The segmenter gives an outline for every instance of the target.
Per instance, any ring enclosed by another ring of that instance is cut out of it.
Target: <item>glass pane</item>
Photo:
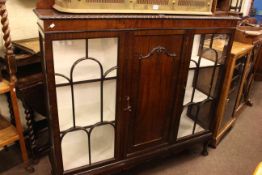
[[[112,158],[114,157],[114,153],[115,133],[114,128],[112,125],[106,124],[108,125],[104,125],[96,127],[92,132],[91,137],[91,163],[94,163]]]
[[[64,75],[70,78],[70,73],[71,67],[74,63],[76,61],[81,58],[90,57],[94,58],[101,63],[103,67],[104,73],[111,68],[117,66],[118,42],[118,38],[97,38],[99,39],[77,40],[69,40],[53,41],[53,52],[55,73],[59,73]],[[74,81],[80,81],[90,79],[94,79],[101,78],[101,73],[99,67],[97,63],[93,61],[84,61],[80,64],[78,64],[74,71]],[[111,77],[116,76],[116,71],[112,71],[107,77]],[[57,80],[56,84],[65,83],[65,80],[61,80],[59,81]],[[88,48],[85,46],[88,45]]]
[[[186,89],[184,99],[183,105],[187,105],[189,103],[193,102],[195,103],[200,102],[206,99],[207,99],[208,96],[202,92],[198,90],[193,88],[194,78],[196,75],[196,71],[194,70],[190,70],[188,74]],[[194,92],[194,96],[193,94]],[[192,98],[193,96],[193,100]]]
[[[104,120],[107,121],[111,121],[115,120],[116,101],[116,80],[109,80],[104,82],[104,111],[103,109],[104,115]]]
[[[54,57],[54,68],[56,75],[56,82],[57,102],[60,130],[62,136],[66,130],[70,130],[63,138],[61,143],[63,162],[66,170],[106,160],[114,157],[115,131],[113,125],[115,125],[116,105],[116,91],[118,44],[118,38],[99,38],[95,39],[53,41]],[[90,149],[88,146],[88,137],[87,132],[91,132],[90,139]],[[89,155],[93,161],[89,162]],[[79,131],[80,126],[83,130]],[[108,124],[109,121],[112,125]],[[90,156],[89,151],[91,152]]]
[[[104,72],[117,65],[118,44],[118,38],[100,38],[98,39],[89,39],[88,42],[88,57],[90,57],[95,58],[99,60],[103,66],[104,70]],[[106,76],[109,77],[116,76],[116,71],[113,71],[110,75]]]
[[[70,77],[70,70],[75,61],[86,56],[86,40],[63,40],[61,41],[53,41],[53,53],[54,65],[55,73],[59,73],[65,75],[66,77]],[[56,79],[56,84],[62,83],[66,83],[67,81],[63,79]],[[81,76],[83,75],[78,75]]]
[[[181,138],[187,136],[191,136],[203,131],[209,130],[210,126],[211,118],[214,111],[213,106],[218,95],[223,67],[225,61],[228,43],[229,39],[228,35],[224,34],[203,34],[201,35],[195,35],[193,45],[186,86],[183,104],[183,111],[181,115],[179,129],[177,138]]]
[[[73,116],[72,105],[72,101],[71,90],[69,86],[64,86],[66,87],[60,87],[56,89],[57,97],[57,104],[58,110],[59,122],[60,130],[62,131],[70,128],[73,127]]]
[[[94,83],[90,83],[80,84],[74,85],[75,105],[76,126],[85,126],[92,125],[100,121],[100,82],[96,82]]]
[[[96,123],[101,121],[101,116],[100,111],[101,105],[100,100],[101,102],[101,91],[100,86],[101,86],[100,82],[93,82],[95,83],[90,83],[74,85],[75,105],[76,121],[76,125],[79,126],[85,126],[92,125]],[[116,80],[109,80],[104,82],[104,88],[103,86],[104,94],[104,98],[103,103],[104,101],[103,111],[104,121],[111,121],[115,120],[115,114],[116,92]]]
[[[89,164],[89,159],[88,136],[86,132],[84,131],[75,131],[67,134],[66,134],[62,140],[61,144],[64,170],[68,170]]]
[[[186,136],[191,135],[193,130],[192,130],[194,126],[194,122],[188,115],[188,107],[184,107],[183,111],[181,115],[180,124],[177,138],[180,138]],[[195,132],[197,132],[204,131],[204,127],[203,129],[200,125],[196,124],[196,127]]]
[[[220,129],[223,130],[224,128],[232,118],[233,116],[234,110],[238,108],[238,107],[236,104],[239,91],[241,83],[242,77],[243,79],[244,67],[245,67],[248,56],[244,56],[242,57],[237,59],[234,66],[233,75],[228,94],[227,100],[227,104],[226,104],[223,118]]]

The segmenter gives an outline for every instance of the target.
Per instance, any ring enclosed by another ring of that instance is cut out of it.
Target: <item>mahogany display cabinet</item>
[[[260,34],[261,27],[239,26],[236,29],[234,40],[238,42],[244,43],[247,47],[247,45],[252,45],[253,47],[251,52],[250,57],[246,64],[244,69],[245,73],[242,82],[239,96],[237,100],[235,112],[235,114],[237,117],[246,106],[253,106],[252,98],[250,97],[250,93],[252,90],[254,83],[255,80],[258,80],[259,76],[259,72],[261,60],[261,46],[262,42],[261,33]]]
[[[172,152],[176,152],[198,143],[204,143],[203,154],[207,154],[207,146],[212,137],[213,122],[231,47],[234,33],[238,18],[232,17],[198,16],[183,16],[147,14],[142,15],[134,14],[71,14],[61,13],[51,9],[35,9],[38,20],[41,50],[43,57],[42,63],[44,72],[47,100],[47,106],[51,144],[51,152],[50,157],[53,174],[109,174],[127,169],[148,160],[159,158]],[[221,38],[223,49],[218,51],[212,47],[214,38]],[[209,47],[204,47],[205,43]]]

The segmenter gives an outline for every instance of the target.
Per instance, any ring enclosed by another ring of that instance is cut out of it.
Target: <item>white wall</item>
[[[243,12],[243,16],[248,16],[249,14],[250,7],[251,5],[251,1],[253,0],[245,0],[243,3],[242,7],[241,12]]]
[[[7,0],[7,8],[9,16],[9,20],[11,31],[11,36],[12,40],[17,40],[36,37],[38,36],[37,27],[37,23],[36,25],[37,20],[36,15],[31,11],[35,8],[36,0]],[[1,31],[1,35],[0,46],[4,45],[3,44],[2,36],[2,32]]]

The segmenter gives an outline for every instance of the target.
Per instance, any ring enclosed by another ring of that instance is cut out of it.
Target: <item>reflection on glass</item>
[[[54,57],[54,67],[56,78],[57,103],[61,137],[62,156],[65,170],[76,168],[85,165],[87,166],[98,162],[114,158],[115,128],[116,90],[118,43],[118,38],[100,38],[96,39],[91,39],[60,41],[53,41]]]

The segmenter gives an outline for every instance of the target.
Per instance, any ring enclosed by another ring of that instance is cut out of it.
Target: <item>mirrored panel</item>
[[[97,38],[93,39],[57,41],[53,41],[54,62],[54,66],[56,82],[57,101],[62,153],[63,161],[65,170],[73,169],[82,166],[89,166],[96,163],[114,158],[115,142],[116,94],[117,67],[118,45],[118,38]]]
[[[226,56],[228,41],[229,43],[229,36],[225,34],[204,34],[200,35],[195,35],[194,40],[188,74],[183,104],[183,111],[181,115],[179,128],[177,138],[182,138],[200,133],[204,131],[209,130],[212,116],[214,111],[215,100],[217,99],[222,77],[221,77]]]

